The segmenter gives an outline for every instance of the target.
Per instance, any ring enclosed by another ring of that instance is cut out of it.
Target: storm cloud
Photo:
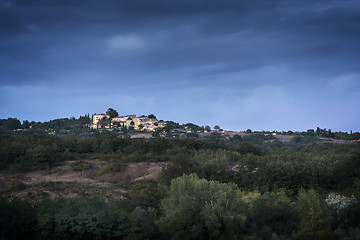
[[[304,130],[318,126],[338,130],[360,130],[356,120],[360,118],[360,111],[357,105],[360,101],[360,5],[359,1],[336,0],[332,1],[314,0],[234,1],[186,1],[143,1],[97,1],[4,0],[0,0],[0,105],[2,118],[13,117],[24,119],[44,121],[60,117],[68,117],[88,113],[103,112],[109,107],[115,108],[122,114],[154,114],[163,119],[181,122],[193,122],[200,125],[219,125],[228,130],[245,130],[249,128],[256,130]]]

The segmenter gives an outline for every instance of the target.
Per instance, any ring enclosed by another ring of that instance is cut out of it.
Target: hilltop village
[[[162,128],[166,126],[166,121],[158,121],[154,115],[145,116],[145,115],[138,117],[135,115],[129,115],[112,117],[108,114],[94,114],[92,117],[92,123],[90,127],[93,129],[98,129],[102,128],[111,129],[120,129],[124,128],[132,130],[139,130],[154,131],[159,128]]]

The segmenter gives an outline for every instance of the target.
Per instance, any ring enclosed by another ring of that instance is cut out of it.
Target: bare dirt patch
[[[126,170],[114,173],[110,173],[98,178],[103,180],[104,181],[112,182],[114,183],[124,181],[135,181],[145,179],[157,180],[160,176],[160,172],[162,169],[166,164],[161,162],[157,163],[144,162],[140,163],[132,163],[125,166]]]
[[[15,189],[11,193],[7,192],[0,193],[0,195],[8,194],[15,195],[22,198],[32,198],[36,199],[51,198],[73,198],[79,196],[118,199],[124,197],[125,191],[121,186],[126,182],[130,182],[145,179],[157,180],[165,163],[135,163],[125,164],[123,171],[106,174],[100,177],[96,176],[96,172],[101,168],[111,163],[98,160],[86,160],[92,167],[84,171],[75,171],[71,168],[71,164],[76,161],[70,161],[66,162],[61,166],[48,170],[25,173],[9,174],[0,173],[0,182],[5,185],[11,181],[17,181],[25,185],[25,189]]]
[[[274,137],[280,141],[281,142],[287,143],[291,141],[291,139],[292,139],[296,136],[292,135],[275,135]]]
[[[222,135],[223,137],[227,138],[231,138],[237,135],[237,136],[246,137],[251,135],[251,133],[243,132],[237,132],[226,131],[222,132],[202,132],[197,134],[202,138],[211,136],[212,133],[218,133]]]
[[[325,142],[337,144],[343,144],[354,143],[354,141],[344,140],[340,139],[328,138],[318,138],[321,140]]]

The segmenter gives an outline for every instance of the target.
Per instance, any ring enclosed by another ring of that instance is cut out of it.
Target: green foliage
[[[187,123],[182,126],[187,128],[186,129],[189,131],[195,132],[202,131],[200,132],[204,131],[204,128],[192,123]]]
[[[7,133],[13,131],[13,130],[22,128],[21,122],[18,119],[14,118],[9,118],[7,119],[0,119],[0,134],[3,133]]]
[[[108,111],[107,109],[106,114],[110,116],[110,118],[114,118],[119,116],[118,112],[112,108],[108,108]]]
[[[166,132],[170,132],[172,129],[179,128],[180,126],[179,124],[171,121],[167,121],[165,127],[162,129]]]
[[[106,174],[118,172],[124,171],[125,167],[124,165],[119,162],[114,161],[110,163],[103,166],[96,172],[96,176],[102,176]]]
[[[193,166],[194,168],[192,172],[196,173],[200,177],[209,180],[214,180],[223,182],[227,180],[228,175],[230,174],[228,168],[230,161],[231,155],[229,151],[223,150],[219,150],[215,151],[211,150],[204,151],[197,151],[193,157]]]
[[[238,145],[238,152],[242,154],[252,153],[252,154],[260,156],[262,153],[261,149],[258,148],[251,144],[252,143],[247,142],[243,142]]]
[[[25,120],[22,125],[18,123],[15,129],[21,129],[20,131],[6,132],[8,134],[24,136],[38,133],[47,133],[65,135],[77,135],[75,136],[84,135],[88,135],[91,131],[87,125],[91,123],[91,119],[88,114],[82,117],[81,115],[78,119],[72,118],[65,118],[57,119],[46,122],[40,123],[42,122],[33,122],[35,121],[30,122]],[[0,136],[2,132],[0,125]]]
[[[91,168],[91,164],[87,162],[83,161],[75,161],[70,164],[71,169],[74,171],[83,171],[87,170]]]
[[[245,210],[247,206],[241,198],[241,194],[236,185],[230,184],[225,184],[213,181],[209,181],[202,179],[193,174],[180,177],[172,180],[168,197],[162,201],[162,206],[164,213],[160,218],[159,223],[160,227],[171,235],[172,239],[206,239],[233,238],[241,232],[246,218]]]
[[[299,135],[294,137],[290,140],[290,144],[296,147],[300,146],[307,145],[317,142],[319,142],[319,139],[317,137],[311,136],[303,136]]]
[[[270,134],[258,133],[253,133],[243,137],[243,141],[246,142],[247,142],[257,147],[265,148],[270,144],[268,143],[276,142],[277,140],[274,136]]]
[[[101,118],[98,124],[100,124],[103,129],[106,127],[104,126],[109,126],[111,123],[111,118],[109,118],[105,116],[106,117]]]
[[[156,116],[154,114],[150,114],[149,116],[148,114],[148,118],[156,119]]]
[[[337,183],[339,186],[339,188],[346,188],[353,185],[354,180],[360,176],[360,144],[357,144],[357,147],[353,147],[349,152],[349,149],[344,148],[340,149],[339,154],[342,154],[342,158],[337,159],[337,160],[333,165],[334,171],[334,176],[333,181]]]
[[[354,197],[349,197],[343,196],[338,194],[330,193],[325,200],[330,210],[331,216],[331,227],[333,230],[340,229],[348,230],[352,228],[357,228],[360,223],[360,208],[358,200]]]
[[[130,196],[130,200],[128,204],[131,208],[136,208],[134,207],[139,206],[142,208],[146,209],[153,208],[157,210],[161,209],[160,208],[160,203],[162,199],[166,196],[166,187],[152,180],[141,180],[143,181],[138,181],[128,187],[128,193]]]
[[[39,239],[76,239],[74,240],[91,239],[154,239],[158,237],[158,233],[155,226],[151,226],[145,221],[141,217],[128,213],[121,209],[111,204],[107,204],[98,200],[89,199],[87,200],[68,200],[70,201],[59,200],[51,202],[43,202],[37,210],[38,227],[39,235]]]
[[[326,203],[316,191],[312,189],[307,191],[301,189],[298,195],[298,198],[296,202],[296,210],[300,216],[301,220],[299,227],[299,232],[302,233],[314,234],[314,233],[322,231],[330,231],[331,224],[330,217],[330,213]]]
[[[169,184],[172,179],[180,176],[183,174],[189,174],[193,172],[194,170],[194,163],[192,159],[192,156],[184,151],[180,153],[175,155],[170,155],[170,163],[164,167],[161,173],[161,176],[164,184]]]
[[[267,192],[260,196],[256,198],[252,201],[252,205],[249,212],[250,222],[251,226],[253,226],[252,232],[256,235],[264,229],[268,229],[269,239],[273,232],[280,236],[282,235],[289,236],[292,232],[296,230],[299,220],[298,214],[294,210],[290,198],[282,191],[280,192]]]
[[[308,189],[312,188],[325,190],[336,189],[339,191],[352,191],[354,181],[359,174],[359,170],[358,151],[360,145],[355,144],[343,145],[324,144],[322,145],[315,145],[298,149],[288,148],[275,149],[264,152],[262,156],[257,156],[253,154],[243,154],[237,157],[237,168],[235,169],[233,181],[243,188],[250,190],[259,189],[263,191],[273,191],[282,188],[290,189],[296,191],[302,188]]]
[[[322,129],[318,127],[314,133],[314,130],[310,131],[308,129],[308,134],[313,136],[314,135],[319,136],[317,137],[334,138],[346,140],[359,140],[360,138],[360,133],[358,132],[354,132],[354,134],[351,130],[350,134],[347,132],[340,132],[342,131],[337,132],[333,132],[329,129],[328,131],[326,128]]]

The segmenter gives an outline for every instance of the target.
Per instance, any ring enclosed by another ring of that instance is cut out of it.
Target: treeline
[[[340,192],[348,195],[352,193],[355,182],[358,181],[360,174],[360,148],[358,144],[346,145],[335,145],[329,144],[315,145],[298,149],[292,148],[281,148],[261,151],[250,144],[246,143],[241,143],[236,150],[228,150],[224,149],[187,152],[170,158],[171,163],[163,171],[163,179],[169,181],[173,178],[186,174],[195,173],[202,178],[210,180],[216,180],[222,182],[230,182],[235,183],[242,189],[251,191],[258,190],[263,192],[270,191],[276,191],[280,189],[286,189],[296,194],[301,189],[315,189],[322,193],[333,191]]]
[[[79,240],[96,239],[100,240],[113,239],[159,239],[160,233],[154,222],[155,216],[143,209],[139,207],[130,212],[124,209],[116,203],[106,203],[102,201],[94,199],[76,199],[70,200],[60,199],[52,201],[48,200],[34,203],[17,199],[8,200],[0,199],[0,239],[17,239],[25,240],[42,239],[55,240],[60,239],[69,240],[74,239]]]
[[[302,132],[295,132],[291,131],[285,132],[278,132],[278,134],[289,135],[308,136],[315,137],[332,138],[346,140],[360,140],[360,132],[354,132],[350,131],[350,133],[346,132],[336,131],[334,132],[330,129],[325,129],[327,128],[322,129],[318,127],[317,128],[316,130],[312,129]]]
[[[87,114],[78,118],[73,117],[56,119],[45,122],[39,122],[24,120],[22,124],[17,118],[0,119],[0,135],[28,135],[36,133],[45,133],[61,135],[71,135],[78,136],[80,135],[87,136],[99,134],[101,132],[88,128],[92,121],[90,116]],[[350,131],[350,133],[338,131],[333,132],[331,129],[321,129],[318,126],[316,130],[310,129],[306,131],[300,132],[286,131],[288,132],[271,132],[267,131],[257,132],[252,132],[251,128],[245,131],[250,134],[247,138],[259,138],[259,136],[265,136],[264,140],[274,140],[273,133],[281,135],[293,135],[297,137],[297,140],[311,142],[316,142],[320,140],[317,138],[332,138],[346,140],[360,140],[360,133]],[[227,139],[221,137],[221,133],[223,130],[217,125],[214,127],[215,131],[208,126],[201,126],[191,123],[181,124],[171,121],[166,121],[166,126],[162,128],[158,128],[153,134],[155,136],[159,136],[159,133],[166,133],[166,137],[170,138],[175,137],[179,137],[180,133],[185,133],[187,137],[199,138],[198,132],[212,132],[211,140],[213,141],[220,140],[226,143]],[[134,132],[136,131],[125,128],[111,130],[120,134],[126,134],[130,132]],[[109,119],[105,119],[108,123],[102,125],[106,126],[109,122]],[[156,118],[152,113],[150,116]],[[277,143],[281,144],[278,140]]]
[[[99,158],[105,160],[111,159],[126,162],[155,161],[168,161],[170,156],[193,150],[208,149],[216,149],[226,147],[219,146],[213,143],[208,143],[198,140],[190,138],[185,140],[157,138],[148,140],[144,139],[132,139],[128,137],[122,138],[116,135],[110,134],[101,135],[89,138],[85,137],[77,137],[57,136],[45,134],[36,134],[27,136],[6,136],[0,138],[0,169],[7,169],[13,171],[27,171],[42,170],[50,168],[66,160],[93,158]]]
[[[0,119],[0,135],[28,135],[37,133],[41,133],[60,134],[66,135],[67,134],[75,134],[79,135],[80,133],[85,131],[88,132],[90,130],[87,125],[91,123],[91,119],[88,114],[77,118],[74,117],[57,119],[45,122],[38,122],[25,120],[21,123],[17,118]]]

